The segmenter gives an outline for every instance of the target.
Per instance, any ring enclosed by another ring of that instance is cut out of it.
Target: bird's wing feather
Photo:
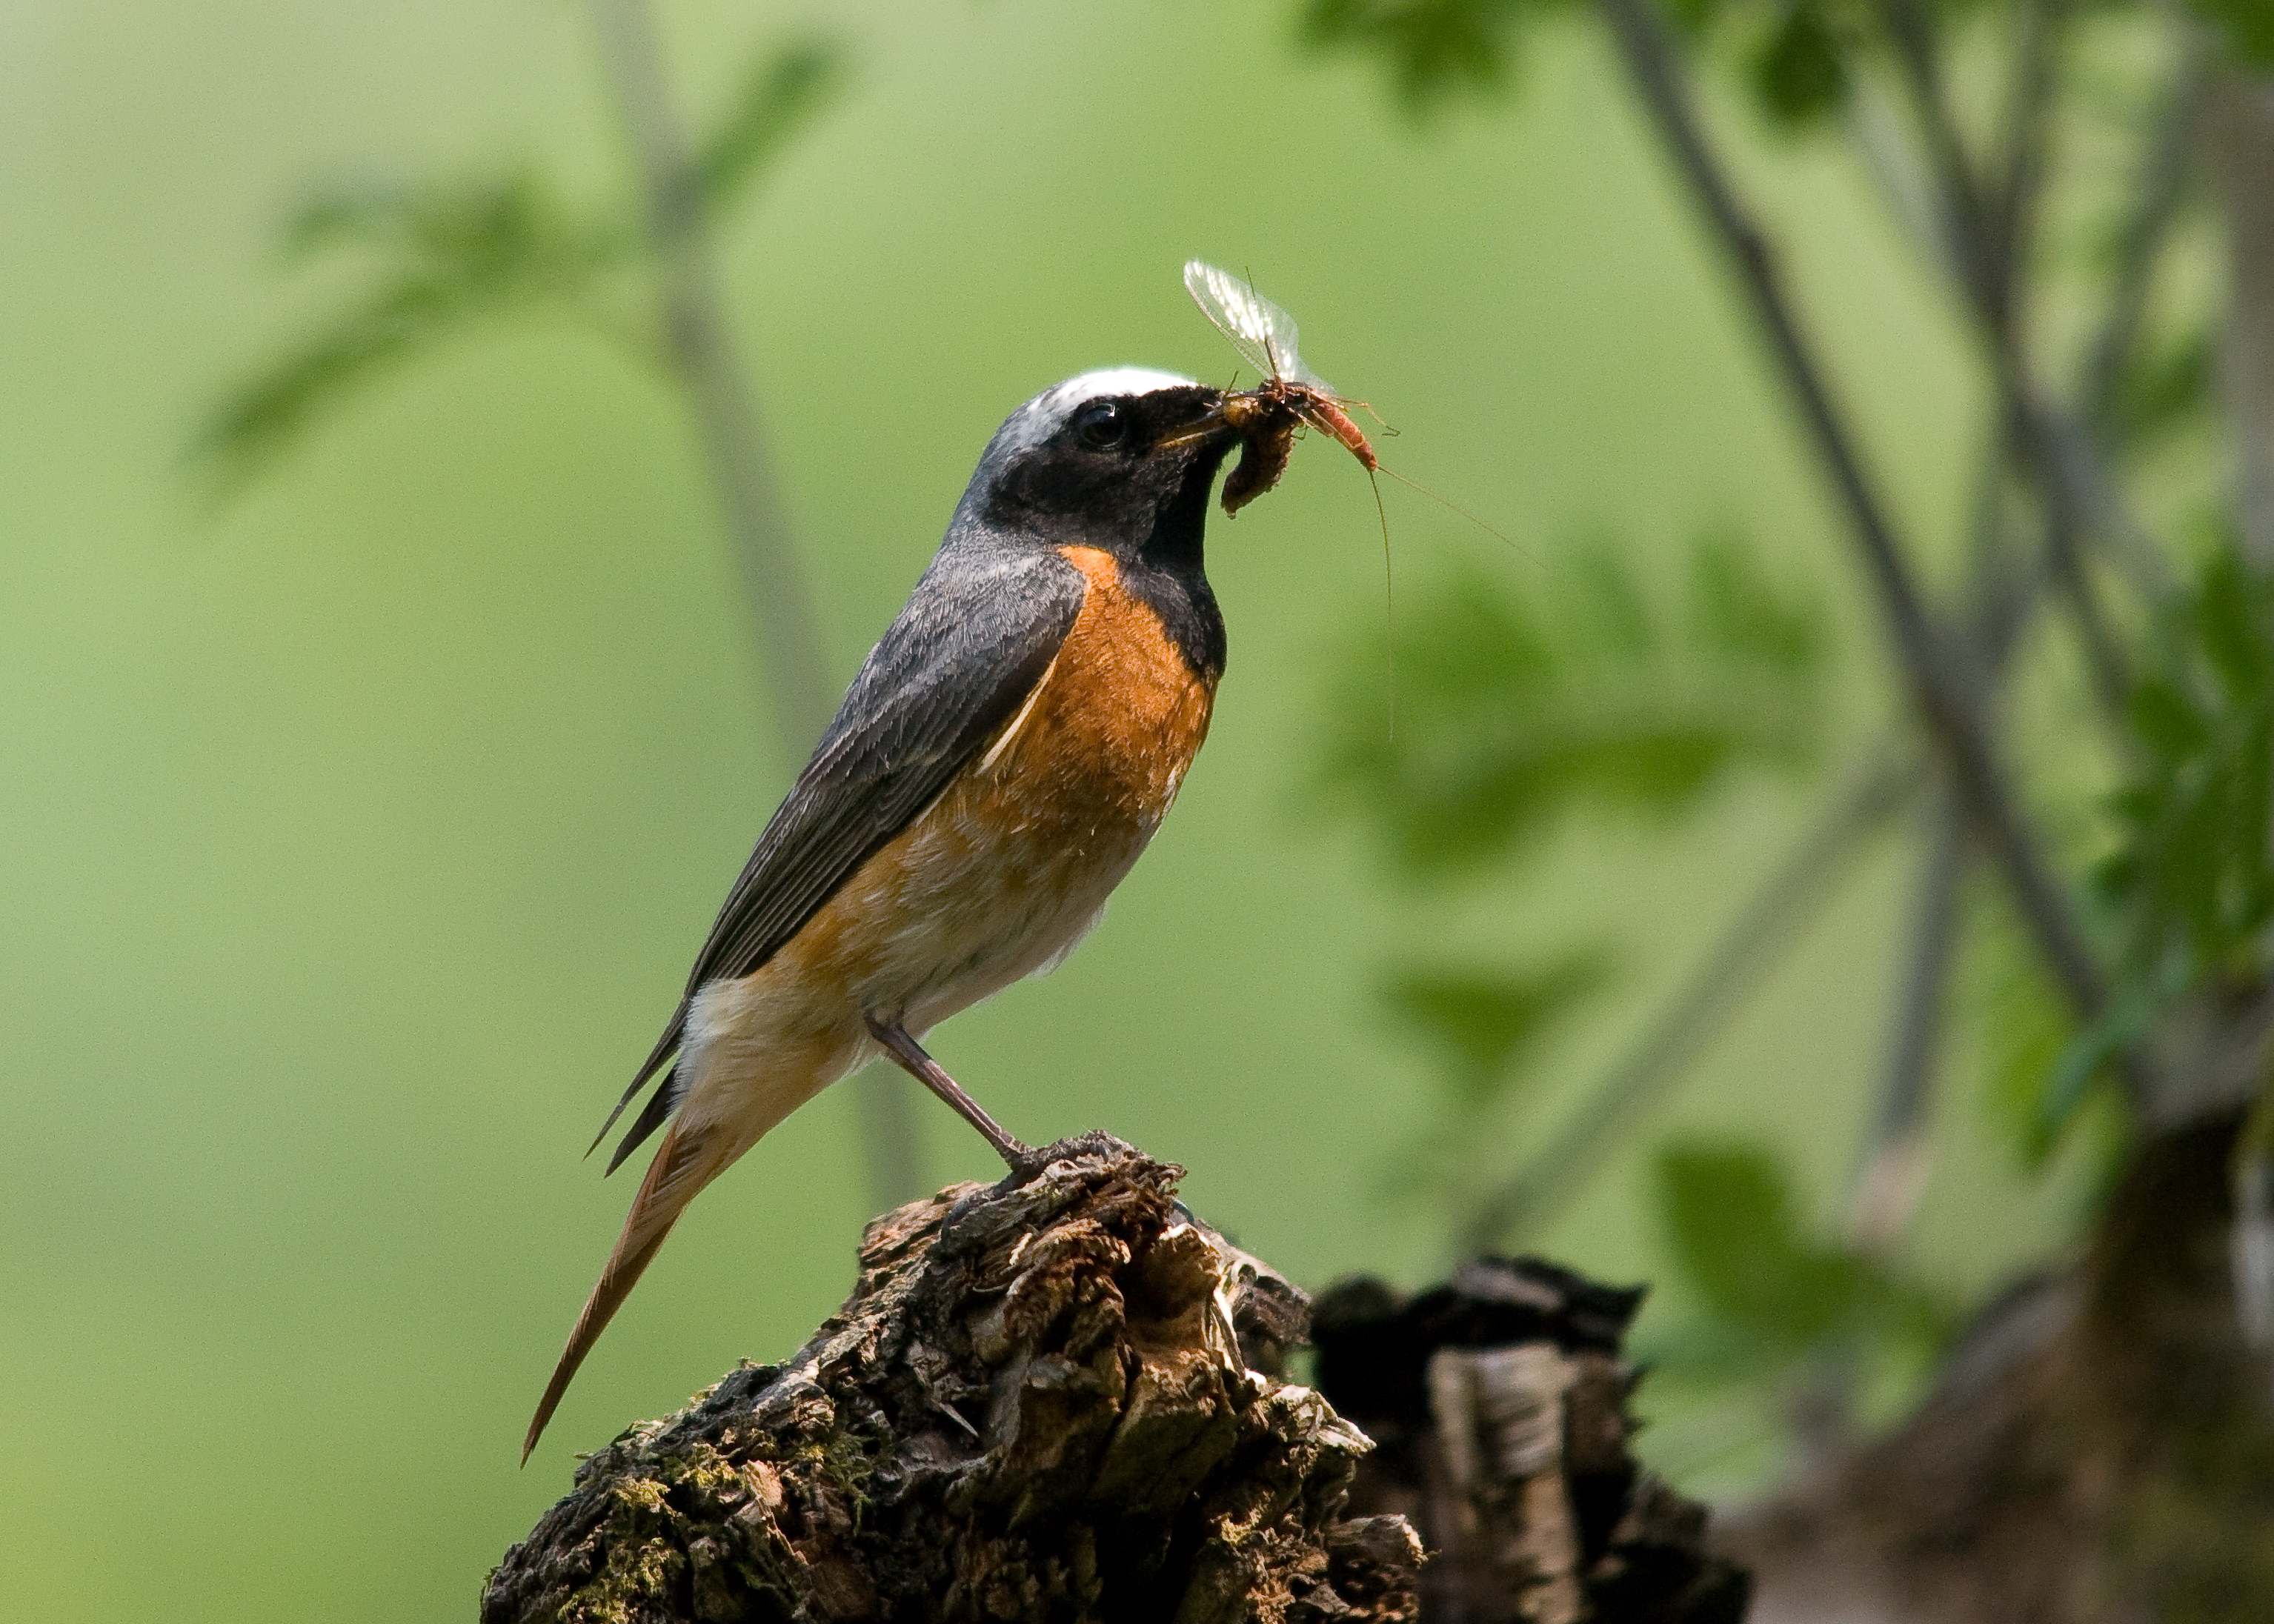
[[[927,808],[994,730],[1016,713],[1050,664],[1080,610],[1087,583],[1079,571],[1053,553],[960,550],[942,553],[863,665],[821,743],[762,835],[698,953],[680,1005],[599,1137],[679,1048],[692,996],[712,981],[745,977],[762,966],[867,860]],[[668,1115],[669,1105],[644,1111],[611,1162],[611,1170]]]

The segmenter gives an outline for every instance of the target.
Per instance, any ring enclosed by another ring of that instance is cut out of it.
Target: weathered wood
[[[1422,1616],[1435,1624],[1574,1624],[1591,1619],[1628,1624],[1736,1624],[1745,1613],[1749,1585],[1741,1570],[1706,1553],[1706,1513],[1642,1470],[1629,1449],[1633,1426],[1626,1405],[1638,1375],[1620,1357],[1620,1343],[1642,1293],[1603,1286],[1536,1259],[1484,1259],[1463,1267],[1449,1283],[1406,1298],[1374,1280],[1348,1282],[1322,1296],[1313,1312],[1320,1390],[1379,1446],[1359,1466],[1351,1499],[1356,1510],[1410,1518],[1432,1554],[1421,1580]]]
[[[1421,1612],[1422,1547],[1407,1519],[1350,1494],[1373,1444],[1317,1392],[1286,1379],[1287,1354],[1306,1335],[1307,1303],[1285,1280],[1193,1218],[1173,1198],[1178,1170],[1103,1135],[1052,1146],[1035,1171],[991,1186],[960,1185],[872,1223],[852,1296],[793,1360],[732,1372],[678,1416],[636,1426],[581,1466],[573,1489],[492,1575],[481,1606],[485,1624],[678,1624],[683,1620],[1095,1620],[1096,1624],[1291,1624],[1497,1617],[1711,1623],[1737,1615],[1659,1605],[1679,1589],[1628,1559],[1687,1538],[1684,1574],[1698,1567],[1703,1515],[1650,1486],[1624,1455],[1626,1373],[1615,1357],[1624,1312],[1588,1320],[1602,1292],[1562,1322],[1600,1329],[1586,1344],[1449,1345],[1437,1380],[1466,1394],[1465,1485],[1500,1531],[1526,1551],[1562,1544],[1554,1575],[1508,1566],[1522,1599],[1508,1613]],[[1611,1605],[1623,1561],[1630,1594]]]

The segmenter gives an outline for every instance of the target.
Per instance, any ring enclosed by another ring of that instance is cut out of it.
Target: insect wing
[[[1328,385],[1303,366],[1299,354],[1297,322],[1287,312],[1257,293],[1246,279],[1196,259],[1186,262],[1184,282],[1194,302],[1260,374],[1306,384],[1331,394]]]

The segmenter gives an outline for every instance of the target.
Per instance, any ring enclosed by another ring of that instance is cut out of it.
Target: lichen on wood
[[[1751,1598],[1747,1575],[1707,1550],[1706,1512],[1645,1470],[1633,1456],[1628,1402],[1638,1374],[1622,1357],[1622,1340],[1643,1293],[1605,1286],[1537,1259],[1480,1259],[1461,1267],[1449,1282],[1409,1296],[1368,1278],[1344,1282],[1321,1297],[1313,1315],[1320,1390],[1378,1444],[1358,1467],[1351,1500],[1358,1511],[1410,1518],[1431,1553],[1420,1582],[1421,1616],[1434,1624],[1739,1624]]]
[[[666,1624],[683,1620],[1080,1620],[1231,1624],[1415,1619],[1419,1543],[1402,1518],[1350,1515],[1346,1491],[1370,1442],[1311,1390],[1279,1375],[1284,1347],[1302,1335],[1301,1294],[1186,1213],[1172,1195],[1178,1171],[1102,1135],[1052,1146],[1036,1171],[990,1186],[960,1186],[886,1215],[869,1227],[852,1297],[791,1361],[734,1372],[675,1417],[636,1426],[583,1463],[573,1489],[492,1574],[481,1605],[484,1624]]]

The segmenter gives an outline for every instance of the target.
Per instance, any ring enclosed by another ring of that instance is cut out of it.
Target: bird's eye
[[[1109,449],[1120,446],[1126,438],[1128,431],[1127,415],[1113,402],[1103,401],[1089,403],[1081,409],[1075,419],[1074,427],[1083,443],[1096,449]]]

